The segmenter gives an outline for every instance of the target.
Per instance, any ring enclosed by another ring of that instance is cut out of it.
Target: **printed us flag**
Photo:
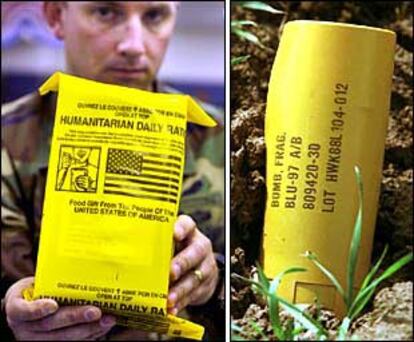
[[[122,149],[109,149],[108,153],[104,183],[104,193],[109,194],[121,195],[166,202],[177,203],[180,178],[181,163],[182,159],[178,156],[151,152],[144,152]]]

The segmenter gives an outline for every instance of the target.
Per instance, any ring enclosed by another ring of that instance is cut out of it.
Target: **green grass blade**
[[[353,292],[355,273],[356,268],[357,264],[358,255],[360,244],[362,229],[363,203],[363,188],[361,172],[358,166],[355,166],[354,168],[357,181],[359,201],[359,207],[354,227],[353,234],[350,247],[349,254],[347,269],[347,291],[345,301],[348,312],[351,306],[353,298]]]
[[[242,330],[239,326],[232,322],[231,325],[231,340],[241,341],[245,341],[245,339],[237,333],[240,333],[242,332]],[[236,333],[234,333],[235,331]]]
[[[287,341],[291,341],[293,340],[294,322],[295,321],[291,320],[287,322],[286,321],[284,328],[284,340]]]
[[[382,263],[385,256],[388,250],[388,245],[386,245],[380,257],[374,266],[370,271],[366,277],[365,277],[360,289],[360,291],[364,289],[371,281],[371,280],[373,277],[377,272],[379,268]]]
[[[290,340],[296,340],[295,337],[296,337],[300,334],[306,330],[301,326],[294,328],[291,334],[291,336]]]
[[[281,280],[286,274],[298,272],[304,272],[308,270],[306,268],[298,267],[292,267],[290,268],[285,270],[281,272],[274,278],[270,284],[269,288],[270,288],[269,292],[273,293],[277,292],[277,290],[280,284]]]
[[[239,275],[234,273],[232,273],[232,278],[241,280],[250,284],[256,286],[261,293],[266,296],[268,293],[268,289],[263,287],[263,285],[258,282],[252,280]]]
[[[234,331],[238,332],[242,332],[242,331],[241,327],[240,327],[234,323],[231,323],[231,330]]]
[[[258,26],[256,22],[249,20],[232,20],[231,23],[231,27],[240,27],[249,25],[257,27]]]
[[[316,300],[315,304],[316,308],[316,315],[317,321],[320,317],[321,313],[321,305],[318,294],[316,294]]]
[[[410,262],[413,258],[413,252],[411,252],[401,258],[388,267],[379,277],[374,280],[362,290],[358,294],[353,302],[349,311],[349,316],[352,320],[363,308],[363,304],[368,302],[366,297],[370,298],[373,294],[376,287],[383,281]]]
[[[267,4],[259,1],[248,1],[240,3],[242,4],[240,5],[245,8],[251,9],[264,11],[275,14],[283,14],[286,12],[282,12],[284,11],[274,9],[274,8]]]
[[[275,296],[269,296],[268,299],[269,311],[269,315],[271,322],[273,330],[279,340],[288,340],[290,339],[286,334],[280,322],[279,313],[279,304]],[[293,267],[279,273],[270,283],[269,290],[270,294],[275,294],[280,284],[282,277],[287,274],[297,272],[303,272],[307,270],[299,267]]]
[[[283,306],[286,311],[292,315],[294,319],[295,319],[307,329],[314,333],[324,335],[329,335],[322,325],[307,314],[297,307],[295,305],[291,304],[282,298],[277,296],[276,294],[268,294],[274,296],[275,296],[277,301]]]
[[[266,296],[269,308],[269,316],[273,330],[279,340],[284,340],[284,336],[283,329],[280,323],[279,316],[279,308],[278,303],[275,297],[270,296]],[[258,274],[259,281],[268,292],[272,293],[275,292],[270,289],[270,283],[259,263],[256,263],[256,266]]]
[[[376,286],[383,281],[410,262],[413,258],[413,252],[410,252],[396,261],[391,265],[377,278],[373,281],[362,291],[360,292],[364,292],[364,291],[368,292],[368,289]]]
[[[259,282],[263,285],[266,290],[268,290],[270,286],[270,283],[263,270],[258,262],[256,262],[256,267],[258,274]]]
[[[280,321],[279,312],[279,302],[278,302],[276,297],[274,296],[268,296],[269,316],[271,324],[273,331],[279,340],[285,340],[286,338],[282,325]],[[275,292],[269,291],[270,293],[274,293]]]
[[[242,63],[246,61],[250,58],[250,55],[245,55],[247,56],[233,57],[231,60],[231,65],[234,66]]]
[[[320,323],[315,320],[307,314],[292,304],[279,297],[275,294],[270,292],[266,289],[263,288],[262,284],[257,282],[233,273],[232,276],[234,278],[243,280],[258,287],[265,296],[274,296],[276,301],[277,301],[283,305],[286,311],[287,311],[298,321],[307,329],[312,331],[312,332],[327,336],[328,336],[327,332]]]
[[[268,340],[268,336],[267,338],[263,332],[262,328],[260,326],[259,327],[257,323],[252,320],[249,321],[250,326],[252,326],[255,331],[260,335],[262,339],[267,340]]]
[[[304,327],[313,332],[328,336],[327,333],[320,323],[316,321],[311,317],[307,314],[292,304],[274,294],[269,292],[268,290],[263,288],[262,284],[233,273],[232,276],[234,278],[243,280],[256,286],[262,291],[265,296],[275,296],[276,301],[280,302],[291,315],[301,323]]]
[[[317,334],[316,336],[316,340],[319,341],[327,341],[329,336],[325,335]]]
[[[345,302],[346,302],[345,293],[342,287],[339,282],[333,274],[326,268],[320,263],[316,255],[309,251],[308,251],[306,252],[305,252],[304,256],[314,263],[317,268],[319,268],[332,283],[336,288],[339,293]]]
[[[345,341],[349,328],[351,321],[352,320],[348,317],[345,317],[342,322],[341,325],[338,330],[338,335],[336,340],[343,341]]]
[[[376,289],[376,287],[373,287],[371,290],[358,300],[358,304],[355,308],[355,310],[348,310],[350,311],[346,314],[352,319],[354,319],[362,311],[373,295]],[[356,301],[357,300],[353,301],[356,302]]]
[[[232,341],[246,341],[246,339],[245,339],[241,336],[237,334],[233,334],[231,338]]]
[[[263,46],[258,37],[252,33],[241,29],[239,28],[233,27],[232,26],[231,31],[242,39],[252,42],[252,43],[261,47],[263,47]]]

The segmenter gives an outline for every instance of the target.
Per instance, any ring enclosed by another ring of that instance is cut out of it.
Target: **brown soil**
[[[395,283],[392,287],[385,288],[376,295],[374,302],[374,309],[357,320],[354,325],[353,335],[360,340],[404,340],[413,341],[413,332],[412,328],[413,322],[413,282]]]
[[[391,106],[383,169],[383,176],[374,244],[373,261],[378,258],[387,243],[389,251],[384,263],[385,267],[412,249],[413,232],[412,227],[412,160],[412,119],[413,115],[412,86],[412,3],[407,2],[297,2],[269,2],[273,7],[285,11],[286,16],[244,9],[232,4],[231,19],[252,20],[258,23],[258,27],[249,27],[252,33],[256,34],[267,48],[264,49],[231,35],[231,57],[251,55],[247,61],[232,67],[231,72],[231,229],[232,271],[247,276],[252,272],[252,265],[258,259],[263,222],[266,196],[265,177],[266,146],[264,140],[264,118],[269,77],[284,22],[296,19],[328,20],[373,26],[392,29],[397,33],[397,48],[395,56],[395,66],[392,89]],[[264,303],[258,308],[250,305],[261,300],[245,285],[232,280],[232,317],[237,319],[261,315],[267,317],[261,310],[265,310]],[[400,281],[413,281],[411,267],[406,267],[388,281],[381,285],[380,289]],[[240,256],[245,251],[243,269],[240,268]],[[235,253],[235,249],[242,247]]]

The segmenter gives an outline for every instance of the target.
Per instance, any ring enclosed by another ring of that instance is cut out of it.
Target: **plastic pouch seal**
[[[41,96],[50,91],[58,91],[56,112],[50,153],[33,298],[53,298],[61,305],[94,305],[118,317],[117,323],[143,330],[201,339],[203,327],[166,314],[170,263],[173,249],[173,226],[177,216],[182,184],[185,155],[185,144],[187,121],[210,127],[216,124],[189,95],[161,94],[97,82],[55,72],[39,89]]]
[[[197,324],[193,323],[189,321],[173,315],[167,314],[167,323],[163,322],[168,326],[166,333],[167,335],[177,337],[184,337],[189,339],[202,340],[204,332],[204,328]],[[140,318],[129,316],[121,316],[117,315],[117,324],[126,326],[131,328],[142,329],[143,327],[143,322],[138,319]],[[34,300],[34,287],[32,286],[23,290],[22,294],[24,299],[28,301]],[[158,328],[153,328],[156,330]]]

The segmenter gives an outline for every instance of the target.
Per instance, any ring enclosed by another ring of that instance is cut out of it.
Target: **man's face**
[[[75,75],[103,82],[150,90],[165,54],[167,46],[175,25],[177,6],[175,2],[125,2],[119,1],[105,2],[98,1],[94,2],[68,2],[62,6],[60,38],[64,40],[67,66],[69,72]]]

